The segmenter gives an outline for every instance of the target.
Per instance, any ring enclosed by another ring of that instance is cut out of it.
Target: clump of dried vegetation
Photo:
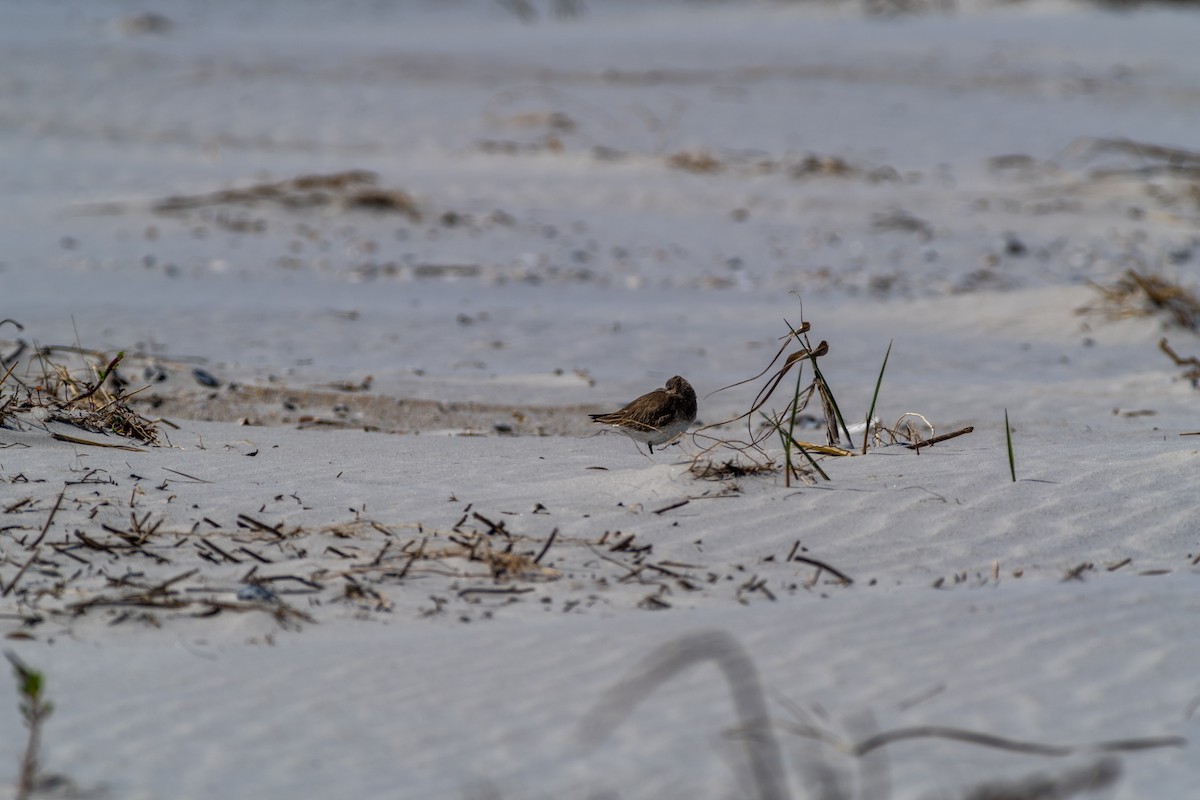
[[[885,165],[875,167],[851,162],[839,156],[810,153],[800,157],[787,156],[775,158],[755,154],[737,153],[715,154],[706,149],[681,150],[664,156],[663,161],[668,168],[696,174],[708,175],[726,173],[749,176],[782,174],[797,180],[825,178],[858,178],[873,184],[900,181],[902,176],[895,168]]]
[[[1169,326],[1194,331],[1200,330],[1200,300],[1191,291],[1165,276],[1129,269],[1115,282],[1109,286],[1093,285],[1100,295],[1096,301],[1087,304],[1076,311],[1080,314],[1098,315],[1111,320],[1155,316],[1163,317]]]
[[[1114,283],[1108,286],[1094,285],[1100,295],[1098,299],[1077,309],[1077,314],[1098,316],[1110,320],[1146,317],[1158,317],[1163,319],[1165,328],[1176,328],[1200,333],[1200,299],[1190,290],[1165,276],[1129,269]],[[1182,356],[1171,347],[1167,338],[1162,337],[1159,342],[1159,348],[1177,366],[1183,368],[1182,376],[1200,388],[1200,359],[1195,356]]]
[[[1119,138],[1082,138],[1066,148],[1068,154],[1087,159],[1103,157],[1116,165],[1105,164],[1091,170],[1091,180],[1124,180],[1142,196],[1150,196],[1176,221],[1191,223],[1200,204],[1200,152]],[[1142,317],[1162,318],[1164,328],[1200,333],[1200,298],[1176,279],[1140,265],[1126,270],[1110,285],[1093,284],[1100,297],[1078,309],[1077,313],[1112,320]],[[1177,366],[1183,369],[1182,377],[1200,389],[1200,358],[1194,355],[1179,355],[1164,336],[1159,342],[1159,349]],[[1139,206],[1130,211],[1141,213]]]
[[[170,196],[155,202],[151,210],[161,213],[181,212],[204,207],[228,205],[253,205],[263,203],[271,203],[290,209],[336,206],[349,210],[359,210],[400,213],[416,223],[422,219],[422,213],[416,201],[406,192],[378,187],[378,174],[364,170],[352,170],[325,175],[307,175],[284,181],[259,183],[247,187],[202,194]]]
[[[666,158],[667,165],[672,168],[694,173],[705,174],[715,173],[721,170],[722,166],[721,162],[709,152],[699,150],[697,151],[682,151],[671,155]]]
[[[853,426],[847,424],[831,388],[817,361],[829,353],[829,343],[823,340],[814,346],[809,338],[811,324],[803,321],[797,328],[786,322],[788,330],[770,363],[756,375],[715,391],[725,391],[766,378],[745,414],[706,426],[693,433],[693,440],[704,444],[689,468],[693,475],[701,479],[720,480],[782,470],[787,487],[794,481],[811,484],[818,479],[830,480],[816,458],[864,455],[872,445],[900,444],[918,451],[926,446],[971,432],[970,427],[938,436],[925,416],[911,412],[903,414],[891,428],[882,425],[874,413],[892,346],[888,344],[864,422]],[[784,408],[779,411],[763,411],[767,403],[794,370],[795,380]],[[745,420],[747,439],[735,439],[713,433],[718,428]],[[814,422],[824,435],[823,444],[800,440],[798,432]],[[767,451],[768,443],[777,439],[781,445],[781,457]],[[807,409],[814,401],[819,407],[819,414],[808,414]],[[735,455],[722,458],[717,454],[732,450]],[[811,378],[806,378],[805,365],[811,370]],[[861,433],[861,446],[854,440]],[[795,344],[797,349],[787,352]]]
[[[13,350],[0,356],[0,426],[16,420],[64,423],[93,433],[111,434],[149,445],[159,444],[158,423],[130,409],[129,401],[139,390],[128,392],[129,383],[116,372],[125,354],[120,352],[113,356],[79,347],[38,347],[19,338]],[[81,356],[81,364],[71,368],[63,355]],[[51,435],[60,440],[77,441],[74,437],[56,432]],[[24,328],[16,320],[6,319],[0,325],[10,324],[20,331]]]

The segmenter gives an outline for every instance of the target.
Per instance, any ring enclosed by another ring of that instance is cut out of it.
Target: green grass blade
[[[790,406],[789,421],[785,450],[787,457],[788,476],[792,472],[791,443],[794,442],[794,429],[795,421],[799,408],[799,396],[801,392],[801,382],[803,373],[802,369],[798,368],[796,382],[792,401]],[[790,482],[785,481],[785,485],[790,485]]]
[[[773,420],[772,421],[780,438],[781,446],[784,450],[785,462],[785,486],[790,488],[790,479],[793,469],[793,464],[791,456],[791,450],[789,438],[777,421]]]
[[[1005,409],[1005,426],[1007,450],[1011,480],[1016,483],[1015,468],[1015,461],[1011,433],[1011,428],[1008,416],[1007,409]]]
[[[890,340],[877,380],[869,410],[866,417],[866,429],[864,433],[864,437],[862,449],[862,454],[866,454],[871,431],[871,421],[873,417],[879,392],[881,387],[882,379],[890,356],[890,352],[894,341]]]
[[[800,452],[823,479],[827,481],[831,480],[827,474],[819,465],[804,447],[800,446],[782,427],[778,421],[765,414],[762,414],[763,418],[767,420],[775,429],[779,434],[781,439],[785,439],[785,452],[787,454],[789,469],[791,465],[790,456],[790,448],[793,447]]]

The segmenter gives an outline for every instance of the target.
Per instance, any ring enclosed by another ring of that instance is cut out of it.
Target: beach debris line
[[[1118,167],[1105,167],[1092,172],[1095,179],[1131,173],[1140,177],[1154,174],[1173,173],[1191,179],[1200,167],[1200,151],[1148,143],[1120,137],[1080,137],[1069,144],[1063,154],[1087,160],[1103,154],[1131,157],[1136,166],[1130,168]]]
[[[653,531],[700,503],[731,496],[724,488],[627,509],[645,528],[593,530],[591,523],[565,520],[551,503],[532,503],[519,511],[482,507],[452,498],[443,523],[381,522],[351,508],[351,520],[311,526],[271,512],[268,501],[239,512],[206,510],[184,501],[186,490],[208,490],[203,472],[157,465],[166,477],[129,474],[126,478],[101,469],[0,505],[4,537],[10,544],[0,578],[0,618],[14,621],[9,638],[39,638],[51,628],[73,630],[85,625],[115,626],[129,623],[156,628],[235,613],[259,616],[292,632],[349,613],[367,620],[382,614],[446,613],[449,619],[491,618],[498,608],[515,604],[567,613],[613,603],[649,610],[663,610],[719,597],[741,603],[772,601],[823,585],[850,586],[850,575],[813,555],[775,554],[754,565],[704,563],[660,553]],[[619,583],[643,590],[611,592]],[[161,505],[154,500],[178,497],[180,502]],[[432,607],[418,598],[439,597]]]
[[[77,435],[54,424],[46,433],[57,440],[81,446],[139,451],[142,446],[166,443],[168,430],[178,429],[172,418],[235,422],[251,426],[294,425],[299,429],[345,429],[407,434],[431,429],[460,431],[464,434],[498,433],[543,436],[580,432],[588,423],[580,417],[595,407],[590,404],[532,406],[509,403],[463,402],[452,403],[373,392],[372,376],[310,387],[276,384],[274,375],[261,385],[197,366],[198,357],[151,355],[131,349],[116,354],[78,346],[36,346],[19,339],[15,348],[1,341],[0,345],[0,426],[43,427],[45,422],[62,422],[90,433],[103,433],[115,438]],[[5,320],[2,329],[19,323]]]
[[[158,213],[175,213],[213,206],[272,204],[291,210],[334,205],[343,209],[387,213],[399,213],[415,223],[421,221],[423,214],[416,201],[407,193],[400,190],[380,188],[378,174],[365,170],[349,170],[337,173],[304,175],[288,180],[255,183],[245,187],[198,194],[169,196],[153,203],[151,209]]]

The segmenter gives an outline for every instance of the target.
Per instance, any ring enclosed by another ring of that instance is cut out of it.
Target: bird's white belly
[[[665,426],[651,430],[639,430],[631,428],[614,426],[636,441],[651,445],[658,445],[672,440],[685,432],[692,420],[678,419]]]

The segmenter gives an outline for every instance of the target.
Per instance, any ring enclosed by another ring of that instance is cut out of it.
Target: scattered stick
[[[164,470],[183,477],[196,482],[208,484],[213,482],[206,480],[169,468],[163,467]]]
[[[265,524],[244,514],[237,514],[237,521],[253,529],[272,534],[279,539],[286,539],[285,535],[278,530],[278,526],[272,527]]]
[[[73,533],[84,545],[90,548],[102,551],[115,557],[119,554],[103,543],[92,539],[81,531],[77,530]]]
[[[79,545],[72,544],[65,542],[63,543],[51,543],[50,546],[59,554],[64,555],[82,564],[90,566],[91,562],[75,554],[72,550],[77,549]]]
[[[514,595],[524,594],[535,591],[533,587],[471,587],[458,591],[458,597],[464,597],[470,594]]]
[[[275,563],[268,559],[244,546],[238,546],[237,550],[244,553],[259,562],[264,564]]]
[[[418,547],[414,552],[410,554],[409,558],[402,568],[396,575],[397,578],[402,579],[406,577],[414,563],[424,555],[425,549],[428,539],[427,537],[423,537]]]
[[[853,580],[848,575],[825,563],[816,559],[802,555],[794,554],[789,559],[789,561],[796,561],[808,564],[830,573],[836,577],[846,585],[852,584]],[[819,571],[817,576],[819,578]]]
[[[161,564],[170,563],[170,560],[156,553],[144,549],[142,545],[144,541],[144,537],[133,534],[113,528],[105,524],[100,524],[102,529],[120,538],[126,543],[125,547],[145,556],[153,559]]]
[[[772,601],[776,601],[776,596],[766,586],[767,578],[760,578],[755,574],[737,589],[737,596],[738,602],[745,603],[746,601],[742,598],[742,594],[756,591],[761,592]]]
[[[31,545],[33,551],[28,559],[22,566],[9,584],[0,593],[0,597],[6,597],[13,591],[19,580],[38,557],[40,553],[40,544],[45,536],[61,504],[66,487],[64,485],[39,534]]]
[[[1065,571],[1062,582],[1077,580],[1082,582],[1084,573],[1095,568],[1091,562],[1084,562]]]
[[[505,525],[503,521],[498,523],[494,522],[478,512],[472,512],[472,517],[488,526],[489,528],[488,534],[491,535],[499,534],[511,540],[511,534],[505,529]]]
[[[57,497],[56,501],[39,534],[31,546],[37,548],[40,544],[45,536],[55,516],[61,505],[66,488],[65,484]]]
[[[392,546],[393,540],[388,539],[373,560],[370,562],[370,566],[379,566],[381,563],[384,556],[390,547]]]
[[[185,572],[168,579],[150,588],[147,593],[156,594],[163,594],[167,593],[167,589],[174,584],[191,577],[199,572],[199,569],[194,568]]]
[[[974,429],[972,425],[960,430],[937,436],[927,440],[921,440],[905,445],[910,449],[918,450],[921,448],[938,443],[967,434],[972,433]]]
[[[131,452],[146,452],[143,448],[132,447],[128,445],[100,442],[80,438],[57,432],[52,432],[51,437],[56,440],[82,445],[118,449]]]
[[[533,564],[540,564],[541,559],[544,557],[554,542],[558,534],[558,528],[554,528],[551,532],[543,546],[533,560]]]
[[[324,586],[321,584],[303,577],[295,575],[276,575],[278,576],[258,577],[256,582],[261,583],[269,583],[288,580],[297,582],[306,587],[316,590],[323,590]],[[298,590],[289,590],[293,593]]]
[[[794,556],[795,556],[801,545],[801,540],[796,540],[793,544],[785,561],[792,561]]]
[[[606,555],[598,551],[589,543],[585,543],[585,546],[597,557],[625,569],[627,572],[626,578],[639,577],[644,568],[644,565],[633,566],[617,559]]]
[[[231,563],[237,564],[241,563],[241,560],[233,556],[221,548],[210,541],[202,537],[199,537],[199,541],[205,546],[213,551],[227,561]]]
[[[38,557],[39,552],[36,548],[28,559],[20,568],[6,588],[0,593],[0,597],[7,597],[15,587],[17,583],[27,570]]]
[[[120,351],[108,364],[108,366],[98,372],[97,380],[92,386],[83,393],[72,398],[72,402],[77,402],[92,397],[100,388],[106,378],[116,367],[124,357],[124,352]]]
[[[1159,348],[1173,361],[1176,366],[1189,368],[1185,373],[1185,377],[1195,379],[1200,378],[1200,359],[1194,356],[1186,357],[1181,357],[1169,346],[1167,338],[1163,337],[1159,342]]]
[[[687,505],[691,501],[686,498],[682,500],[653,511],[654,514],[659,515],[671,510]]]
[[[1077,746],[1054,745],[1011,739],[991,734],[943,726],[917,726],[884,732],[868,738],[851,746],[850,751],[854,756],[861,756],[894,742],[919,738],[939,738],[1014,752],[1051,757],[1065,757],[1081,751],[1087,751],[1103,753],[1128,752],[1167,747],[1184,747],[1188,741],[1182,736],[1167,736],[1105,741]]]

